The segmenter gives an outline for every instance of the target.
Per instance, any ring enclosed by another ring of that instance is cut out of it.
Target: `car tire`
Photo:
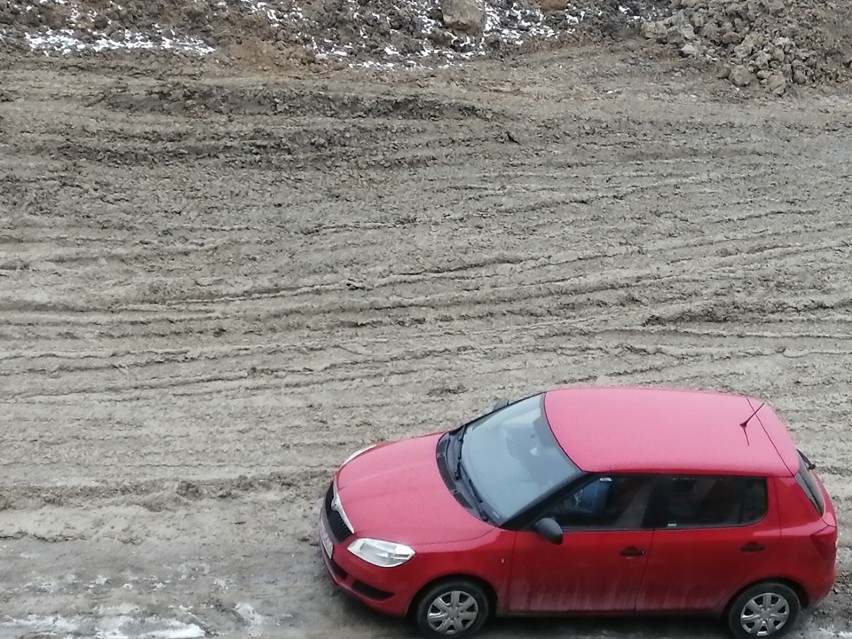
[[[418,598],[414,611],[414,620],[423,635],[432,639],[463,639],[471,636],[479,630],[490,615],[490,604],[487,594],[481,586],[470,580],[457,579],[445,581],[429,588]]]
[[[753,585],[742,592],[731,602],[726,614],[726,621],[731,634],[738,639],[753,639],[763,637],[777,639],[788,633],[794,625],[801,610],[800,599],[794,590],[783,584],[775,582],[763,582]]]

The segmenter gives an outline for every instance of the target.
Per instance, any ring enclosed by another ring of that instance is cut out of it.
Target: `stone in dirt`
[[[665,39],[667,28],[666,24],[662,21],[650,21],[642,23],[641,30],[644,36],[648,39],[661,41]]]
[[[485,25],[485,8],[483,0],[442,0],[441,5],[442,18],[445,25],[454,31],[479,37],[483,34]]]
[[[643,35],[649,39],[654,39],[660,42],[672,44],[680,46],[688,42],[696,39],[695,29],[686,14],[682,10],[669,17],[658,21],[650,21],[643,24],[641,28]]]
[[[571,4],[569,0],[534,0],[533,4],[543,11],[564,11],[569,8],[570,4]]]
[[[729,80],[736,86],[743,87],[750,85],[754,79],[753,74],[748,69],[748,68],[742,65],[736,65],[732,67],[728,76]]]
[[[742,43],[734,47],[734,54],[736,58],[740,60],[744,60],[749,57],[752,53],[753,47],[751,43],[747,41],[743,41]]]
[[[766,89],[778,96],[782,96],[786,89],[786,80],[784,76],[778,72],[769,76],[766,85]]]
[[[720,41],[720,33],[717,25],[713,22],[710,22],[701,27],[701,35],[712,43],[717,45]]]
[[[722,35],[721,42],[726,45],[735,44],[741,42],[742,38],[739,34],[733,31],[727,31]]]
[[[769,65],[773,58],[767,53],[762,51],[754,56],[754,64],[760,69],[768,69]]]
[[[685,57],[696,57],[700,56],[701,52],[699,48],[695,44],[691,43],[687,43],[680,50],[681,54]]]
[[[798,84],[806,84],[808,81],[808,77],[807,73],[802,69],[795,69],[793,73],[793,81]]]

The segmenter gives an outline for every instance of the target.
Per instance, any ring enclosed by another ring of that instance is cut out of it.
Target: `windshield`
[[[460,458],[471,483],[489,509],[497,516],[498,523],[505,522],[553,489],[578,476],[581,472],[565,454],[557,442],[546,420],[543,408],[543,394],[517,402],[472,422],[462,431],[464,439]]]

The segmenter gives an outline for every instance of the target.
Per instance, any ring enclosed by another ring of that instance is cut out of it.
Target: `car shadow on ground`
[[[729,636],[720,620],[710,617],[628,617],[605,618],[551,617],[517,617],[492,619],[476,636],[482,639],[515,639],[531,637],[538,639],[602,639],[638,638],[655,639],[681,639],[686,636],[692,639],[723,639]],[[421,636],[413,624],[407,620],[388,617],[372,610],[347,596],[342,596],[342,602],[347,615],[358,625],[375,628],[375,637],[393,637],[412,639]]]
[[[714,618],[702,617],[652,617],[586,618],[523,617],[525,618],[501,618],[492,620],[484,629],[480,636],[484,639],[530,637],[553,639],[569,637],[573,639],[627,638],[680,639],[687,637],[694,639],[723,639],[727,636],[720,621]]]

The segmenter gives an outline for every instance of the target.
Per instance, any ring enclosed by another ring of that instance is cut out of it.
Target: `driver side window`
[[[652,477],[627,475],[612,475],[597,477],[550,508],[545,515],[554,519],[565,529],[603,529],[620,530],[641,528],[643,520],[654,482]]]

